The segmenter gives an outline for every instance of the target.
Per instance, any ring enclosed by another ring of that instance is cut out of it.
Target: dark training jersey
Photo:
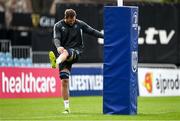
[[[83,33],[87,33],[88,34],[99,38],[103,38],[103,34],[89,26],[88,24],[80,20],[76,19],[76,22],[71,26],[65,23],[65,21],[63,20],[58,21],[54,26],[54,43],[56,47],[57,48],[61,46],[67,49],[69,48],[78,49],[81,53],[84,46],[83,41]]]

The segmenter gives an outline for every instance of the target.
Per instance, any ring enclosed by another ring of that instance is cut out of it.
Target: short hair
[[[71,9],[66,9],[64,13],[65,17],[65,19],[69,18],[73,18],[75,16],[76,18],[76,14],[75,10]]]

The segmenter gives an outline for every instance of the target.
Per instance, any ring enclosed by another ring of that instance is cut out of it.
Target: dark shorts
[[[59,64],[59,70],[68,69],[70,72],[71,70],[72,64],[77,62],[79,58],[80,54],[81,53],[77,50],[70,48],[72,49],[67,49],[67,50],[69,54],[69,55],[66,61],[62,63]]]

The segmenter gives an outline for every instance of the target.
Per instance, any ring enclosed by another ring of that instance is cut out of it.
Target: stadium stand
[[[32,54],[31,49],[30,47],[20,46],[11,46],[11,44],[10,40],[0,40],[0,46],[1,44],[0,48],[1,52],[0,50],[0,66],[2,67],[6,66],[11,67],[31,67],[33,66],[32,62],[32,58],[31,56]]]
[[[6,66],[11,67],[32,67],[33,66],[32,61],[32,59],[30,58],[13,58],[11,54],[12,53],[6,52],[7,53],[1,52],[0,53],[0,66],[4,66],[2,67]]]

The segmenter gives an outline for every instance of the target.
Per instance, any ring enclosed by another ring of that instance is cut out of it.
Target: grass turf
[[[5,120],[90,120],[100,120],[98,121],[105,120],[111,120],[109,121],[116,120],[137,120],[135,121],[144,120],[144,121],[151,120],[180,120],[180,97],[142,97],[138,98],[138,114],[133,116],[123,115],[103,115],[102,112],[102,97],[71,97],[71,114],[60,114],[63,110],[63,103],[62,99],[56,98],[34,99],[0,99],[0,120],[4,121]]]

